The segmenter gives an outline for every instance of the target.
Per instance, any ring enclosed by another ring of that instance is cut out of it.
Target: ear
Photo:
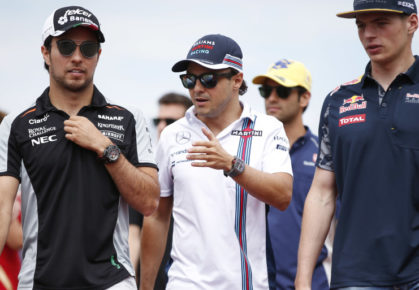
[[[414,33],[418,28],[418,18],[417,14],[412,14],[407,17],[408,32],[409,34],[413,35]]]
[[[102,50],[102,49],[100,48],[98,52],[98,61],[101,54]]]
[[[243,73],[239,73],[237,74],[232,77],[233,83],[233,89],[239,91],[240,88],[242,84],[243,80]]]
[[[304,108],[308,106],[311,96],[311,93],[308,91],[305,92],[301,95],[299,100],[300,106],[300,107]]]
[[[47,65],[50,66],[50,52],[45,46],[41,46],[41,52],[44,60]]]

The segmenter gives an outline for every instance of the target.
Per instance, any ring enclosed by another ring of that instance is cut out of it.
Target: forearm
[[[109,163],[105,165],[119,191],[126,201],[136,210],[140,212],[145,216],[147,216],[154,212],[157,207],[159,198],[159,187],[157,173],[156,169],[148,167],[143,167],[135,168],[122,154],[115,163]]]
[[[322,198],[310,191],[306,199],[304,208],[300,241],[299,245],[297,273],[295,283],[296,289],[310,289],[311,285],[312,277],[316,262],[323,246],[335,211],[335,199],[330,197]]]
[[[240,185],[253,196],[258,199],[281,210],[285,210],[291,201],[292,193],[292,187],[293,179],[291,175],[287,173],[276,173],[272,174],[260,171],[248,166],[247,165],[243,173],[233,178]]]
[[[14,250],[18,250],[22,248],[23,240],[23,235],[22,226],[18,219],[16,219],[12,221],[11,222],[8,235],[6,244],[12,249]]]
[[[138,225],[134,225],[130,224],[129,227],[129,241],[130,259],[133,266],[137,274],[135,275],[138,275],[137,271],[138,269],[137,268],[139,260],[140,252],[140,247],[141,229]]]
[[[140,262],[141,266],[140,277],[140,290],[153,290],[158,271],[160,265],[163,257],[167,241],[167,238],[170,222],[172,198],[163,198],[156,212],[152,216],[144,218],[143,228],[141,240]]]
[[[13,207],[19,183],[17,179],[13,177],[7,176],[1,176],[0,179],[0,253],[1,253],[6,242],[8,237],[10,224],[11,222]]]

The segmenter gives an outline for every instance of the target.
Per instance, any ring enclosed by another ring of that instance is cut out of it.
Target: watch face
[[[119,158],[120,154],[120,149],[115,145],[111,145],[106,148],[104,153],[104,157],[107,162],[114,162]]]
[[[117,160],[119,156],[119,149],[116,148],[116,149],[111,150],[109,153],[108,158],[113,161]]]

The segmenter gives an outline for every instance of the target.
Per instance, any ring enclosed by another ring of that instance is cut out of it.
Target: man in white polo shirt
[[[151,216],[144,219],[144,227],[141,244],[141,290],[152,289],[164,250],[170,216],[173,210],[174,223],[173,240],[171,256],[174,261],[169,271],[168,289],[268,289],[268,282],[266,258],[266,203],[283,210],[289,205],[292,192],[292,170],[288,152],[289,144],[282,123],[273,117],[253,111],[250,107],[239,100],[239,95],[245,94],[247,87],[243,79],[241,48],[233,39],[218,34],[204,36],[193,44],[186,59],[178,62],[171,68],[175,72],[187,71],[180,76],[183,86],[188,89],[194,106],[187,111],[185,117],[166,127],[160,137],[156,157],[159,169],[159,179],[161,186],[161,197],[158,210]]]

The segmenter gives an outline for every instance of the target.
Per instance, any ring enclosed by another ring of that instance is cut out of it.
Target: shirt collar
[[[57,109],[52,104],[50,100],[49,95],[50,88],[49,87],[44,90],[44,91],[40,97],[36,100],[36,116],[40,116],[50,111],[56,111]],[[87,107],[103,107],[107,105],[108,105],[108,103],[105,98],[99,90],[94,86],[92,101],[90,105]]]
[[[242,106],[243,110],[239,119],[240,120],[242,120],[246,118],[250,118],[252,122],[253,121],[256,119],[256,114],[252,111],[251,107],[247,103],[240,101],[240,105]],[[194,120],[200,120],[196,117],[195,108],[193,105],[191,108],[189,108],[185,114],[186,119],[190,122]]]
[[[419,83],[419,56],[415,55],[415,61],[407,71],[400,74],[408,78],[411,82],[415,83]],[[369,62],[366,67],[364,76],[363,77],[361,81],[362,83],[362,88],[366,85],[368,81],[374,81],[374,83],[376,83],[371,74],[371,62]]]
[[[305,135],[302,136],[296,140],[292,146],[292,147],[290,151],[293,151],[301,147],[308,142],[312,140],[315,140],[314,136],[309,128],[310,127],[305,126],[303,127],[307,130],[306,131]]]

